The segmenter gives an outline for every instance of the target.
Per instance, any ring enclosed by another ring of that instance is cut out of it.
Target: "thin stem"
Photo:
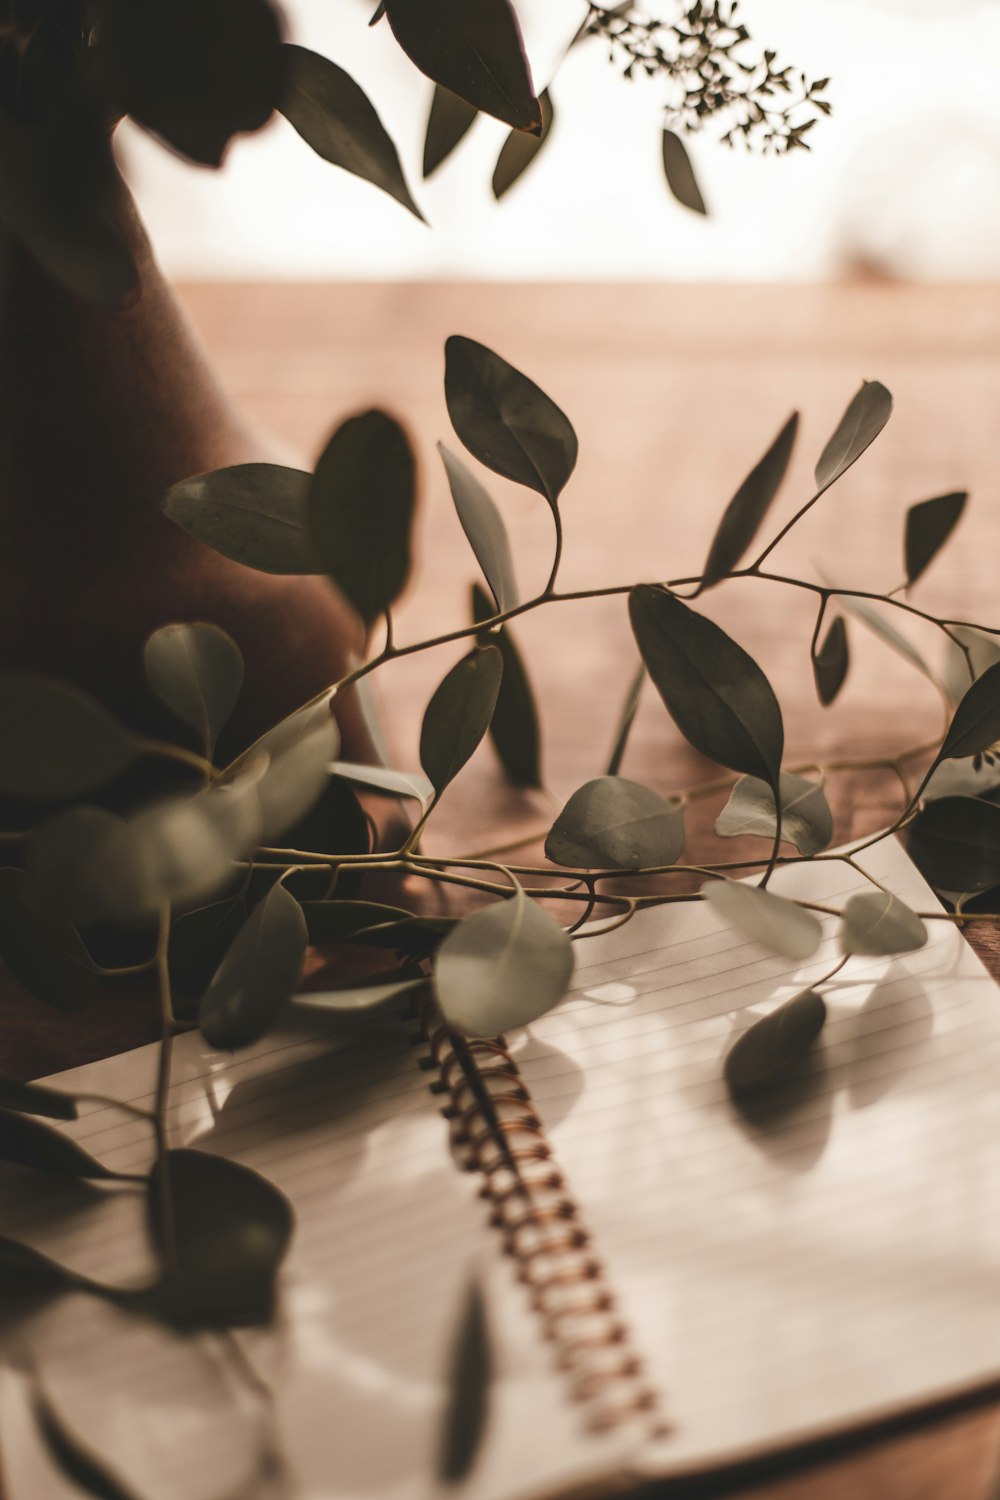
[[[762,564],[770,554],[784,538],[815,504],[825,492],[825,488],[816,492],[791,518],[765,547],[751,566],[750,571],[758,574]]]
[[[552,509],[555,531],[555,548],[553,561],[549,577],[545,586],[541,599],[554,598],[554,590],[563,552],[563,529],[561,515],[557,505],[553,504]]]
[[[176,1020],[173,1012],[168,957],[168,946],[170,926],[170,907],[166,904],[160,908],[156,962],[162,1028],[154,1109],[154,1117],[157,1157],[157,1179],[159,1198],[160,1233],[165,1267],[170,1273],[180,1270],[169,1171],[169,1147],[167,1117],[171,1073],[172,1049]]]

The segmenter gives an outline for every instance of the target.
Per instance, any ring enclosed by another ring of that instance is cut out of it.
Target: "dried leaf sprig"
[[[810,147],[805,137],[816,123],[817,113],[828,115],[832,106],[823,96],[829,79],[810,81],[804,73],[778,64],[776,51],[768,49],[756,56],[746,55],[753,38],[738,15],[738,2],[704,4],[700,0],[673,22],[643,16],[631,8],[591,5],[584,31],[605,39],[612,62],[620,64],[626,79],[642,76],[665,79],[669,87],[666,109],[668,123],[675,128],[697,133],[709,121],[722,121],[727,125],[722,140],[731,147],[740,142],[770,155]]]

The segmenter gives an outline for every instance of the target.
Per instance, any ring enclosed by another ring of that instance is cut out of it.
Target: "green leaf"
[[[866,600],[845,595],[836,595],[842,609],[858,620],[902,658],[907,661],[937,687],[936,676],[921,654],[907,637],[877,608]]]
[[[925,803],[945,797],[987,797],[1000,787],[1000,764],[987,762],[978,756],[967,759],[949,760],[936,765],[922,792],[922,799]]]
[[[707,215],[707,209],[685,144],[676,132],[665,128],[662,133],[662,159],[666,180],[672,194],[677,201],[690,210],[701,215]]]
[[[182,623],[164,626],[148,638],[144,650],[145,672],[152,691],[178,718],[195,732],[210,757],[218,736],[234,709],[243,684],[244,662],[238,646],[226,632],[209,623]]]
[[[171,927],[168,946],[168,960],[171,976],[178,980],[187,975],[208,969],[214,970],[230,947],[247,919],[246,905],[241,894],[224,901],[214,903],[187,913],[176,920]]]
[[[319,799],[303,818],[283,835],[284,847],[309,852],[343,855],[370,853],[371,835],[365,812],[347,780],[330,775],[326,782]]]
[[[215,1325],[265,1321],[272,1313],[276,1275],[291,1241],[294,1219],[290,1202],[266,1179],[238,1162],[196,1150],[176,1149],[167,1153],[167,1176],[179,1275],[161,1286],[150,1300],[161,1313],[182,1322]],[[159,1165],[153,1170],[149,1198],[151,1227],[156,1243],[163,1243]]]
[[[421,72],[481,110],[518,129],[540,130],[541,118],[516,15],[508,0],[477,0],[474,6],[466,0],[384,0],[384,11],[397,42]]]
[[[890,892],[874,889],[849,897],[841,914],[840,943],[844,954],[878,956],[893,955],[919,949],[926,944],[928,933],[923,921],[899,898]]]
[[[646,584],[631,591],[629,602],[632,627],[649,675],[677,726],[697,751],[733,770],[761,778],[771,785],[777,785],[783,748],[783,727],[780,709],[769,682],[752,658],[713,622],[695,612],[675,596]]]
[[[923,573],[951,534],[961,517],[968,498],[967,492],[954,492],[918,503],[908,509],[905,522],[904,553],[907,585],[912,586]]]
[[[420,758],[423,769],[438,796],[465,765],[487,733],[496,705],[503,669],[501,654],[494,646],[482,648],[477,647],[451,669],[435,691],[423,717],[420,740]]]
[[[499,649],[504,667],[497,702],[490,726],[490,736],[507,775],[515,785],[540,789],[543,785],[541,765],[541,733],[534,693],[525,666],[507,625],[497,630],[484,632],[480,638],[483,644],[493,644]],[[477,624],[489,618],[496,610],[479,585],[473,585],[472,594],[473,619]]]
[[[228,558],[261,571],[278,574],[316,574],[323,569],[310,541],[306,510],[311,476],[303,471],[267,463],[249,463],[191,477],[171,487],[162,504],[165,515],[180,528]]]
[[[443,942],[437,956],[434,977],[438,1000],[449,1027],[471,1037],[492,1037],[514,1027],[527,1025],[554,1007],[565,993],[573,968],[572,942],[566,932],[517,886],[513,896],[466,917]]]
[[[708,589],[732,572],[752,542],[784,478],[793,448],[798,426],[797,411],[789,419],[769,449],[743,482],[728,505],[717,530],[707,558],[698,592]]]
[[[35,1169],[89,1179],[113,1179],[121,1175],[102,1164],[67,1136],[31,1117],[0,1108],[0,1160]]]
[[[295,712],[263,735],[230,766],[228,774],[240,774],[266,757],[266,768],[257,788],[261,817],[260,843],[269,847],[302,819],[319,802],[331,770],[331,763],[339,747],[339,733],[331,709],[331,695],[327,693]]]
[[[408,578],[415,485],[414,458],[407,438],[399,423],[382,411],[372,410],[343,422],[331,437],[319,461],[309,493],[308,510],[312,541],[325,569],[368,627],[397,600]]]
[[[329,901],[307,901],[302,903],[302,910],[306,920],[310,943],[340,943],[351,942],[358,931],[410,918],[412,914],[402,908],[378,903],[350,900],[333,900]]]
[[[387,767],[340,761],[334,761],[329,767],[331,774],[378,792],[412,799],[425,806],[433,794],[433,788],[428,780],[419,773],[403,772]]]
[[[452,496],[459,519],[496,602],[496,612],[505,612],[517,606],[520,601],[507,532],[500,512],[485,488],[463,462],[439,442],[438,447],[447,475]]]
[[[201,792],[165,798],[124,820],[101,809],[77,807],[44,823],[28,842],[25,889],[32,906],[83,926],[99,920],[126,922],[152,918],[164,904],[178,909],[202,904],[235,879],[237,861],[245,859],[259,841],[261,813],[258,795],[265,761],[259,759]]]
[[[325,160],[381,188],[423,222],[425,218],[410,194],[395,146],[367,95],[347,72],[328,59],[299,46],[287,44],[283,48],[285,63],[285,88],[279,108],[302,138]]]
[[[575,467],[578,450],[577,436],[565,415],[536,384],[484,345],[460,336],[451,336],[446,343],[445,393],[450,418],[461,441],[476,458],[494,472],[541,493],[555,509],[560,494]]]
[[[828,847],[833,835],[833,818],[822,786],[792,773],[781,772],[779,788],[782,811],[782,839],[795,845],[799,852],[809,857]],[[773,840],[777,830],[774,790],[765,782],[755,777],[743,777],[735,785],[725,808],[716,821],[715,830],[721,837],[760,836]]]
[[[422,173],[425,180],[431,176],[459,144],[478,117],[479,111],[465,100],[439,84],[435,84],[426,130],[423,152]]]
[[[35,910],[24,898],[27,878],[22,870],[4,869],[0,871],[0,957],[14,978],[35,998],[58,1011],[75,1012],[84,1009],[92,1000],[96,987],[96,975],[90,955],[75,928]]]
[[[827,1013],[824,999],[816,992],[807,988],[750,1026],[738,1036],[726,1056],[724,1069],[727,1085],[736,1097],[782,1080],[811,1048],[825,1023]]]
[[[957,707],[937,757],[938,761],[976,755],[989,750],[1000,738],[1000,661],[991,666],[972,683]]]
[[[350,1015],[379,1010],[388,1006],[401,996],[425,986],[427,982],[423,976],[418,977],[324,991],[306,991],[295,997],[296,1009],[317,1010],[327,1013]]]
[[[916,817],[908,832],[908,851],[923,875],[938,891],[971,892],[987,890],[1000,883],[1000,806],[973,797],[944,797],[928,804]]]
[[[823,706],[829,706],[836,698],[846,678],[849,666],[849,649],[846,627],[842,616],[838,615],[833,620],[823,642],[812,656],[813,673],[818,697]]]
[[[266,1033],[295,990],[301,975],[308,939],[306,921],[300,905],[280,884],[276,884],[247,920],[217,970],[203,998],[198,1019],[202,1034],[211,1045],[222,1050],[249,1046]]]
[[[448,1484],[457,1484],[472,1471],[488,1421],[493,1377],[493,1361],[484,1298],[478,1282],[472,1280],[466,1289],[460,1319],[454,1335],[448,1368],[448,1398],[442,1427],[437,1466],[439,1479]]]
[[[545,854],[553,862],[574,868],[607,868],[634,870],[672,864],[680,856],[684,841],[684,823],[682,803],[666,799],[641,784],[614,776],[605,776],[590,781],[573,793],[552,827],[545,842]]]
[[[615,739],[606,774],[610,776],[618,775],[638,708],[642,689],[646,676],[645,664],[641,662],[629,687],[619,719]]]
[[[4,726],[0,742],[0,793],[29,798],[76,798],[108,783],[129,767],[141,754],[141,743],[95,699],[82,691],[56,681],[30,675],[2,674],[0,678],[0,721]]]
[[[849,405],[824,449],[816,466],[815,479],[820,495],[842,476],[864,452],[884,428],[892,412],[893,400],[889,391],[878,381],[864,381]]]
[[[351,939],[352,943],[400,953],[414,959],[422,959],[435,952],[442,942],[457,925],[457,919],[446,917],[420,917],[408,915],[399,919],[380,923],[356,930]]]
[[[232,139],[239,133],[257,130],[268,121],[280,96],[283,70],[280,24],[276,9],[266,0],[173,0],[135,5],[132,0],[103,0],[100,29],[95,33],[93,67],[103,83],[111,113],[129,114],[181,155],[204,165],[219,166]]]
[[[702,888],[703,897],[718,915],[760,946],[795,961],[801,961],[811,956],[817,949],[822,938],[822,927],[815,915],[790,901],[760,887],[726,879],[718,879],[706,883]]]
[[[492,179],[492,189],[495,200],[499,201],[522,175],[535,159],[548,139],[555,119],[555,114],[549,91],[545,90],[539,96],[542,123],[541,134],[529,134],[521,130],[513,130],[505,141],[495,167]]]
[[[53,1119],[72,1120],[78,1118],[78,1108],[76,1099],[72,1094],[33,1083],[26,1083],[0,1077],[0,1108],[10,1111],[42,1116]]]

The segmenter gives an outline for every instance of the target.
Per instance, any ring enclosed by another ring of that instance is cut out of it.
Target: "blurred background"
[[[705,220],[676,204],[663,181],[660,145],[664,85],[656,80],[626,83],[597,39],[575,50],[559,69],[553,90],[557,121],[545,151],[500,205],[493,201],[489,180],[507,130],[482,118],[431,182],[421,182],[420,162],[431,87],[401,55],[385,25],[368,28],[375,0],[284,0],[290,39],[334,58],[362,83],[396,142],[412,188],[433,228],[422,226],[379,191],[319,161],[283,119],[235,146],[221,174],[192,170],[133,128],[122,133],[124,159],[162,260],[172,276],[189,279],[398,279],[812,281],[862,276],[954,281],[995,278],[1000,267],[1000,133],[995,60],[1000,47],[1000,3],[985,0],[742,0],[741,13],[756,49],[769,48],[812,79],[829,75],[833,117],[816,123],[809,151],[766,159],[722,146],[713,125],[687,143],[711,214]],[[580,0],[517,0],[537,87],[546,84],[587,9]],[[677,0],[664,0],[649,13],[672,18]]]

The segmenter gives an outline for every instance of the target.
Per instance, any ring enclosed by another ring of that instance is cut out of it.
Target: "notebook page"
[[[388,1020],[292,1027],[237,1055],[215,1053],[194,1034],[177,1043],[169,1117],[172,1143],[219,1151],[262,1172],[290,1196],[298,1228],[284,1273],[278,1327],[267,1333],[240,1332],[240,1347],[277,1393],[277,1444],[285,1455],[285,1474],[268,1482],[258,1472],[270,1442],[262,1407],[218,1336],[186,1339],[88,1297],[75,1295],[0,1325],[0,1348],[13,1366],[27,1349],[64,1422],[114,1465],[142,1500],[215,1500],[237,1493],[258,1500],[316,1500],[358,1496],[397,1500],[433,1497],[436,1448],[446,1393],[443,1379],[452,1332],[471,1273],[479,1276],[486,1294],[497,1374],[491,1419],[471,1484],[481,1500],[526,1499],[620,1472],[626,1459],[622,1443],[583,1437],[578,1410],[569,1406],[509,1262],[503,1260],[474,1176],[458,1171],[448,1148],[448,1131],[404,1025]],[[0,1171],[0,1221],[4,1232],[99,1280],[137,1283],[151,1267],[140,1202],[133,1189],[90,1187],[4,1166]],[[25,1422],[26,1381],[9,1374],[0,1389],[6,1500],[63,1500],[66,1491]],[[149,1161],[148,1126],[100,1106],[87,1105],[69,1132],[113,1168],[142,1169]],[[150,1104],[155,1074],[155,1048],[146,1048],[51,1081]]]
[[[658,1473],[710,1466],[865,1421],[1000,1375],[1000,994],[972,951],[950,924],[933,922],[925,949],[893,960],[854,958],[825,991],[830,1015],[803,1080],[746,1119],[730,1101],[722,1077],[722,1058],[740,1029],[832,968],[838,957],[831,918],[816,958],[799,965],[765,954],[697,903],[649,910],[617,932],[578,944],[575,989],[557,1010],[533,1025],[517,1059],[594,1239],[675,1430],[648,1460]],[[860,883],[848,866],[832,862],[778,873],[771,887],[839,906]],[[933,911],[935,899],[895,839],[864,853],[861,862],[914,907]]]

